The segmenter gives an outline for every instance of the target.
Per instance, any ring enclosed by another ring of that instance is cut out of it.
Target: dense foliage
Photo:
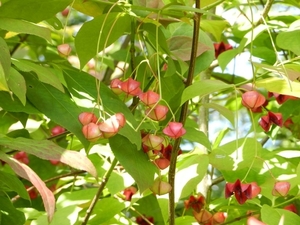
[[[155,0],[151,1],[61,0],[0,0],[0,198],[0,224],[29,225],[57,224],[70,225],[128,224],[183,225],[187,224],[290,225],[300,224],[299,207],[300,168],[299,164],[300,110],[300,42],[300,0],[269,0],[265,1],[227,0]]]

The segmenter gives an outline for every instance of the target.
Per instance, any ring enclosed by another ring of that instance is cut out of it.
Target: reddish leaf
[[[33,140],[20,137],[18,138],[10,138],[5,136],[0,138],[0,145],[4,145],[12,149],[23,151],[36,156],[42,159],[49,160],[58,160],[74,168],[87,171],[93,176],[97,178],[97,173],[95,168],[91,161],[84,155],[78,152],[64,149],[58,146],[52,142],[47,140]]]
[[[55,199],[53,194],[51,190],[49,190],[45,184],[33,170],[25,164],[24,164],[13,158],[8,157],[7,155],[1,152],[0,153],[0,159],[7,163],[14,171],[16,174],[25,179],[31,182],[36,188],[40,194],[42,198],[44,205],[46,211],[48,215],[48,219],[49,223],[52,219],[55,211]]]

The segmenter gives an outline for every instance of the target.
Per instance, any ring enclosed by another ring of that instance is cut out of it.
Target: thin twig
[[[29,36],[29,34],[25,34],[24,36],[20,36],[20,40],[14,47],[10,52],[11,57],[21,45],[24,41],[25,43],[25,41]]]
[[[169,171],[168,176],[170,186],[171,185],[172,189],[169,194],[169,225],[174,225],[175,223],[175,186],[174,188],[175,180],[175,174],[177,157],[181,140],[181,138],[177,138],[175,142],[173,148],[173,150],[171,156]],[[193,37],[191,53],[189,68],[188,75],[185,83],[185,87],[187,87],[191,85],[193,80],[195,65],[197,54],[198,44],[199,32],[200,20],[201,14],[197,13],[196,12],[194,16]],[[188,110],[189,102],[188,101],[183,104],[181,111],[179,122],[181,122],[184,126],[188,112]],[[195,5],[196,8],[200,9],[200,0],[196,0]]]
[[[53,181],[58,180],[62,178],[75,175],[75,176],[79,174],[85,173],[87,171],[81,170],[77,171],[75,171],[63,174],[50,178],[46,180],[44,180],[44,183],[48,183]],[[10,200],[13,202],[17,201],[20,197],[21,196],[17,195]],[[28,192],[36,188],[34,187],[36,186],[32,186],[26,189]]]
[[[92,214],[93,210],[96,205],[97,202],[105,187],[112,172],[117,164],[118,160],[115,158],[114,158],[108,171],[107,170],[103,177],[100,185],[97,192],[92,201],[89,207],[86,212],[86,214],[81,225],[85,225],[87,224],[89,219]]]
[[[262,14],[260,19],[259,20],[256,24],[255,26],[257,27],[259,25],[263,23],[263,18],[266,18],[269,12],[274,1],[275,0],[268,0],[265,6]]]

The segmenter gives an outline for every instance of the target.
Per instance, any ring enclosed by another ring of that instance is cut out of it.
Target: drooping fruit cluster
[[[23,163],[27,165],[29,164],[29,161],[27,153],[23,151],[19,151],[21,152],[17,152],[13,157],[18,160],[18,161]]]
[[[233,48],[231,45],[223,42],[219,42],[221,43],[214,43],[215,55],[216,60],[220,54],[224,52]]]
[[[102,121],[98,121],[98,119],[95,114],[88,112],[84,112],[79,115],[79,120],[83,126],[82,131],[86,139],[92,142],[99,140],[101,138],[109,138],[117,134],[121,128],[125,125],[126,121],[125,116],[121,113],[117,113],[113,115],[107,119]]]
[[[154,218],[150,216],[148,217],[147,218],[144,214],[143,217],[141,216],[136,217],[136,221],[135,222],[140,225],[149,225],[149,222],[153,224],[154,224]],[[149,221],[146,221],[147,220]]]
[[[213,213],[209,212],[205,207],[206,203],[206,198],[202,195],[200,194],[196,196],[192,195],[188,198],[190,199],[184,201],[184,205],[186,210],[192,209],[193,210],[193,214],[195,218],[198,222],[199,224],[212,225],[216,225],[224,223],[226,219],[227,215],[225,212],[221,212],[221,211]]]
[[[129,201],[131,201],[132,196],[137,192],[137,188],[133,186],[129,186],[131,187],[128,187],[123,190],[124,200]]]
[[[170,122],[160,131],[156,130],[154,133],[153,131],[147,132],[142,131],[142,148],[149,158],[151,162],[155,164],[158,168],[162,170],[167,168],[170,164],[171,155],[173,147],[169,142],[169,138],[173,139],[177,139],[183,136],[187,131],[183,128],[183,124],[179,122]],[[145,107],[145,117],[153,121],[161,122],[166,119],[169,109],[168,107],[160,103],[161,97],[159,94],[154,91],[150,90],[143,92],[140,87],[140,82],[136,81],[129,77],[126,81],[122,81],[119,79],[113,79],[110,84],[110,87],[113,92],[118,95],[121,99],[126,100],[133,97],[138,98],[143,107]],[[154,194],[162,195],[168,193],[172,188],[168,182],[164,181],[163,177],[158,177],[150,188]],[[179,154],[182,152],[179,150]]]
[[[288,118],[285,122],[283,122],[283,118],[281,113],[269,111],[266,107],[268,105],[268,101],[263,95],[256,91],[248,91],[242,94],[242,105],[243,105],[254,113],[261,113],[267,110],[267,114],[262,116],[259,122],[259,124],[265,132],[268,132],[273,124],[278,126],[280,127],[284,126],[289,129],[290,129],[293,124],[292,118]],[[293,100],[298,99],[298,98],[291,96],[278,94],[276,93],[269,92],[268,95],[268,99],[269,99],[274,96],[278,104],[282,104],[286,102],[286,101],[290,99]]]
[[[225,188],[225,198],[229,198],[230,196],[234,195],[240,205],[245,203],[247,199],[252,199],[258,196],[258,195],[261,191],[261,189],[257,184],[256,182],[252,182],[247,184],[240,183],[242,182],[238,179],[235,183],[226,183]]]

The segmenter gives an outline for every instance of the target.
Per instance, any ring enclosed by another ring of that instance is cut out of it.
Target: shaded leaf
[[[28,153],[36,156],[42,159],[49,160],[58,160],[74,168],[87,171],[93,176],[97,179],[97,173],[95,168],[91,161],[84,155],[78,152],[64,149],[52,142],[47,140],[35,140],[23,138],[21,137],[17,138],[1,137],[0,140],[0,145],[3,145],[7,147],[15,150],[24,151]]]
[[[55,88],[47,84],[41,82],[36,78],[32,75],[27,74],[24,76],[27,84],[27,96],[31,103],[38,109],[48,117],[56,123],[62,126],[71,132],[74,133],[84,146],[87,147],[89,143],[82,133],[82,126],[78,119],[78,115],[82,112],[81,111],[78,106],[72,101],[70,97],[67,93],[63,93]]]
[[[121,202],[116,199],[111,197],[112,198],[104,198],[97,202],[97,203],[94,209],[94,212],[91,217],[93,217],[89,220],[89,224],[92,225],[97,225],[102,224],[113,217],[120,212],[125,208],[125,203],[123,202]]]
[[[19,0],[11,0],[3,3],[0,8],[0,17],[9,18],[22,19],[27,20],[33,22],[39,22],[43,20],[47,19],[53,16],[57,13],[63,10],[70,4],[71,4],[72,0],[38,0],[40,1],[32,0],[25,0],[27,1]]]
[[[106,9],[107,5],[107,4],[101,2],[93,1],[89,1],[75,0],[73,3],[72,7],[78,11],[90,16],[94,17],[102,15],[103,11]]]
[[[1,51],[0,58],[0,91],[9,91],[9,90],[7,82],[11,65],[11,61],[9,49],[6,43],[3,38],[0,37],[0,53]]]
[[[1,201],[0,208],[0,223],[4,225],[24,225],[25,223],[25,214],[15,208],[10,200],[5,196],[0,195],[0,203]]]
[[[24,184],[15,176],[11,174],[1,171],[0,172],[0,180],[2,181],[0,185],[0,189],[6,191],[14,191],[18,193],[21,197],[25,199],[30,200],[28,193],[25,188]]]
[[[174,36],[167,40],[168,44],[169,44],[169,48],[171,52],[174,57],[172,57],[174,60],[179,58],[180,59],[184,61],[186,61],[190,60],[192,45],[192,38],[187,36]],[[202,43],[198,43],[197,54],[197,56],[201,55],[201,54],[210,49],[210,48]]]
[[[13,158],[8,157],[7,155],[1,152],[0,153],[0,158],[5,162],[13,169],[16,174],[25,179],[29,181],[33,184],[40,194],[43,200],[44,206],[46,211],[48,215],[48,219],[49,223],[52,219],[55,211],[55,199],[53,193],[49,190],[45,184],[33,170],[25,164],[21,163],[17,160]]]
[[[185,89],[182,94],[181,100],[181,104],[182,104],[188,100],[193,98],[197,96],[201,97],[200,98],[206,95],[219,91],[231,88],[233,88],[233,86],[225,83],[221,81],[217,80],[206,80],[202,81],[199,81],[194,83],[190,86]]]
[[[80,62],[80,68],[83,68],[86,63],[97,54],[104,49],[110,45],[127,32],[129,32],[131,19],[129,15],[121,13],[114,12],[112,13],[106,14],[99,16],[88,22],[84,23],[78,32],[75,38],[75,44],[78,55]]]
[[[117,135],[109,139],[110,146],[115,156],[122,165],[127,172],[132,176],[137,183],[141,192],[142,192],[148,188],[153,184],[154,178],[155,173],[158,171],[154,164],[149,161],[147,154],[146,154],[131,143],[130,143],[128,139],[120,135]]]
[[[280,48],[294,52],[296,55],[300,55],[300,47],[298,43],[297,43],[299,39],[300,35],[300,30],[294,30],[292,31],[280,32],[277,37],[276,39],[276,43]]]
[[[52,41],[51,36],[51,30],[45,27],[44,27],[31,23],[30,22],[21,20],[9,18],[1,18],[0,16],[0,28],[4,30],[11,31],[17,33],[22,33],[34,35],[38,36],[42,38],[43,38],[49,42],[51,42]]]
[[[21,103],[25,106],[26,102],[26,83],[24,78],[18,71],[11,67],[10,70],[10,72],[8,82],[9,87],[14,94],[18,97]]]
[[[20,59],[21,60],[14,59],[13,62],[14,65],[20,70],[24,72],[30,72],[32,71],[36,73],[40,81],[51,85],[56,88],[62,92],[64,92],[64,89],[59,79],[56,75],[56,73],[54,69],[48,68],[45,67],[34,63],[28,60],[24,60]]]
[[[226,68],[226,67],[231,60],[238,54],[239,54],[239,50],[237,49],[232,49],[221,53],[218,57],[218,61],[220,68],[221,66],[221,68],[223,72]]]
[[[11,96],[9,92],[4,92],[0,91],[0,100],[1,98],[0,104],[1,108],[2,108],[7,111],[12,112],[22,112],[30,114],[36,114],[40,113],[32,104],[27,101],[26,102],[25,106],[23,105],[17,96],[13,95]]]

